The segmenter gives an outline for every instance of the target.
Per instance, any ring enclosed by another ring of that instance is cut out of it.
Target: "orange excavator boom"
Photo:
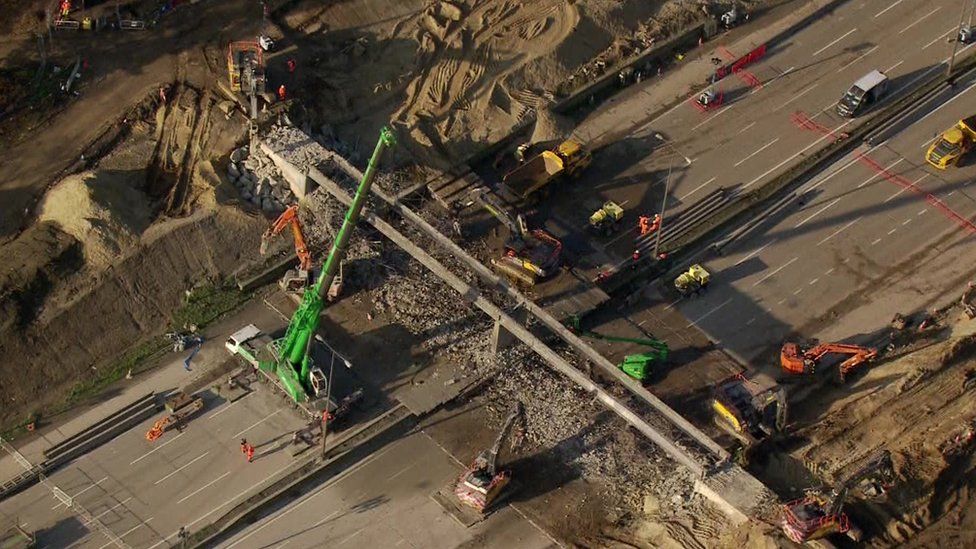
[[[265,232],[262,236],[260,251],[262,255],[266,253],[267,245],[271,238],[281,233],[285,228],[290,227],[292,231],[295,245],[295,250],[300,262],[300,269],[303,271],[309,271],[312,267],[312,261],[298,217],[298,205],[291,205],[285,210]]]
[[[838,367],[839,378],[842,382],[847,374],[859,366],[877,357],[878,349],[849,344],[831,343],[820,344],[804,351],[795,343],[788,342],[784,344],[781,350],[781,366],[787,372],[794,374],[813,374],[824,357],[829,354],[850,355]]]

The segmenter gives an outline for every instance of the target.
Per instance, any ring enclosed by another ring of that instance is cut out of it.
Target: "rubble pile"
[[[252,149],[246,145],[232,151],[227,169],[228,177],[241,193],[241,197],[270,214],[282,213],[286,206],[295,201],[294,194],[278,169],[268,156],[263,153],[259,147]]]

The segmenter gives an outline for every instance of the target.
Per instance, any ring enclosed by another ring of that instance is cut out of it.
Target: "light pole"
[[[953,41],[953,46],[952,53],[950,57],[946,75],[947,78],[951,78],[952,71],[954,66],[954,59],[957,52],[960,40],[959,39],[965,18],[967,5],[963,1],[956,35]]]
[[[658,225],[653,252],[654,259],[659,258],[659,249],[664,226],[665,212],[669,193],[671,176],[675,155],[682,156],[688,166],[692,161],[687,157],[680,155],[670,142],[660,133],[655,133],[653,136],[663,144],[668,146],[673,154],[670,157],[668,169],[665,182],[665,188],[660,211],[658,215],[660,222]]]

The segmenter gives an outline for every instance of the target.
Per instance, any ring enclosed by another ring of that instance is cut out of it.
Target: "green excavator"
[[[652,365],[666,362],[669,352],[669,348],[665,342],[652,338],[631,338],[606,335],[590,331],[583,331],[580,326],[580,318],[574,314],[566,323],[568,329],[580,336],[607,341],[628,343],[632,343],[649,347],[650,351],[645,353],[626,355],[623,360],[618,366],[623,372],[635,379],[643,382],[650,378],[653,372]]]
[[[258,351],[257,364],[261,370],[277,375],[283,390],[297,403],[304,403],[316,399],[330,382],[320,368],[314,365],[309,352],[320,321],[320,315],[325,306],[326,294],[337,274],[341,263],[344,258],[353,229],[359,221],[365,201],[370,192],[379,162],[387,148],[395,145],[396,141],[391,129],[383,127],[380,136],[358,188],[322,270],[314,285],[305,289],[298,308],[291,319],[284,337],[271,341],[262,352]]]

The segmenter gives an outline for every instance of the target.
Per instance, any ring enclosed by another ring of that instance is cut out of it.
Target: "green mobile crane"
[[[265,372],[277,375],[283,390],[297,403],[305,403],[323,396],[329,383],[323,371],[314,365],[310,352],[325,304],[326,293],[333,283],[345,254],[352,231],[359,220],[364,203],[370,191],[380,159],[388,147],[395,145],[396,140],[391,130],[384,126],[371,158],[331,250],[314,285],[305,289],[299,306],[291,319],[284,336],[264,345],[255,345],[259,340],[260,331],[255,326],[250,326],[231,336],[226,345],[231,352],[241,356]]]
[[[566,323],[567,327],[576,334],[585,337],[607,341],[632,343],[648,347],[652,350],[645,353],[626,355],[623,360],[618,366],[624,373],[642,382],[647,380],[652,374],[651,366],[656,363],[660,364],[668,359],[669,349],[665,342],[651,338],[630,338],[614,336],[609,336],[590,331],[583,331],[580,326],[580,318],[574,314]]]

